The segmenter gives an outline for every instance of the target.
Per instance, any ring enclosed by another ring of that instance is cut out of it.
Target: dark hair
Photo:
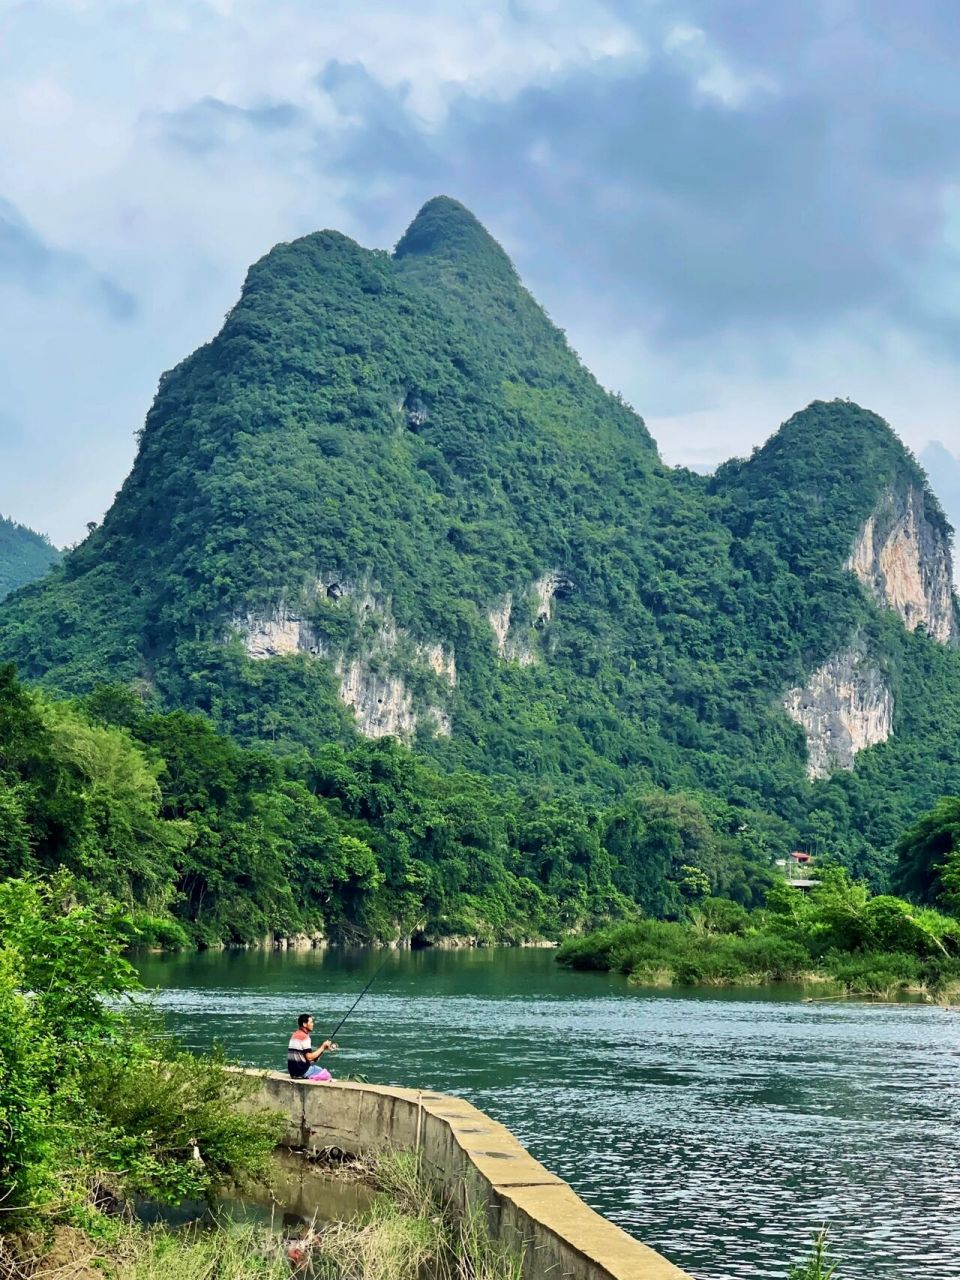
[[[298,1028],[303,1029],[308,1021],[310,1021],[313,1015],[308,1013],[303,1013],[298,1016]]]

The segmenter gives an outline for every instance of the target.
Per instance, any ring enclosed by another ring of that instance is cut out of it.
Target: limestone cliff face
[[[392,735],[409,741],[420,726],[430,727],[439,734],[450,735],[452,727],[449,709],[431,700],[417,706],[408,676],[418,671],[430,674],[450,691],[458,684],[454,651],[437,641],[417,641],[395,623],[389,599],[367,581],[355,582],[329,573],[320,575],[303,594],[296,607],[284,601],[263,612],[249,612],[232,620],[231,629],[239,634],[248,657],[259,661],[303,653],[318,658],[330,658],[339,683],[339,698],[354,711],[359,731],[365,736],[375,738]],[[319,601],[351,616],[358,642],[335,651],[319,634],[311,616]]]
[[[232,626],[241,633],[248,657],[258,660],[286,656],[300,652],[308,652],[318,655],[321,651],[320,644],[309,623],[300,611],[293,609],[283,602],[268,612],[260,614],[252,613],[233,619]]]
[[[805,730],[808,751],[807,774],[812,779],[825,777],[835,768],[851,769],[858,751],[886,740],[892,732],[893,714],[893,698],[878,667],[867,655],[862,644],[856,640],[851,646],[832,657],[812,675],[803,687],[789,690],[784,699],[785,711]]]
[[[875,511],[862,526],[847,565],[880,603],[896,611],[911,632],[922,624],[930,636],[942,644],[956,643],[957,632],[952,595],[952,570],[950,550],[945,534],[929,519],[922,490],[912,485],[903,490],[888,490]]]
[[[488,618],[493,631],[499,658],[525,667],[538,661],[539,651],[538,639],[554,617],[554,601],[571,593],[574,589],[574,584],[568,575],[552,569],[529,585],[516,602],[509,592],[489,611]]]
[[[861,527],[845,567],[854,573],[880,605],[894,610],[911,632],[921,625],[940,644],[956,644],[958,637],[952,590],[952,564],[947,536],[927,511],[925,494],[918,485],[887,489],[876,508]],[[833,656],[811,676],[803,687],[789,690],[782,701],[786,712],[805,729],[808,752],[807,775],[813,779],[826,776],[835,768],[851,769],[858,751],[886,740],[893,731],[893,697],[877,664],[869,658],[861,640],[855,636],[848,647]]]

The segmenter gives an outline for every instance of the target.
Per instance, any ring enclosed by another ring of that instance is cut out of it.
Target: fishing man
[[[312,1048],[311,1034],[314,1027],[313,1015],[301,1014],[298,1018],[298,1027],[291,1035],[288,1046],[287,1063],[289,1075],[293,1078],[319,1082],[332,1080],[331,1072],[316,1065],[319,1058],[327,1051],[335,1050],[337,1046],[330,1040],[326,1040],[316,1049]]]

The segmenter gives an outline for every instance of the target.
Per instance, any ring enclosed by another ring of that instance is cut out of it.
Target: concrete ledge
[[[461,1209],[484,1206],[495,1241],[524,1252],[524,1274],[531,1280],[688,1280],[687,1274],[585,1205],[568,1185],[533,1158],[510,1131],[462,1099],[433,1092],[338,1081],[314,1084],[293,1080],[283,1073],[245,1071],[260,1081],[259,1103],[280,1111],[289,1119],[285,1140],[288,1146],[317,1151],[333,1147],[354,1154],[400,1149],[420,1151],[426,1172]]]

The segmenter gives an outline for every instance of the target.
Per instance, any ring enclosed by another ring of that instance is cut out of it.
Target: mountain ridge
[[[118,678],[153,692],[163,705],[199,708],[243,740],[308,751],[358,732],[398,734],[443,765],[514,777],[530,787],[572,789],[589,799],[648,785],[704,790],[751,809],[771,808],[799,839],[830,839],[848,862],[878,865],[893,828],[943,789],[960,788],[960,753],[951,736],[960,719],[953,599],[945,648],[927,637],[922,601],[907,618],[880,562],[913,566],[923,594],[923,546],[949,555],[947,524],[922,472],[883,419],[845,401],[812,402],[748,459],[731,460],[708,478],[664,466],[640,416],[598,384],[525,288],[503,251],[464,207],[443,196],[425,204],[391,257],[327,230],[276,247],[252,267],[220,334],[162,377],[133,468],[108,515],[46,584],[26,588],[0,611],[0,657],[16,659],[26,677],[72,693]],[[807,682],[853,647],[890,695],[889,742],[826,756],[828,778],[810,786],[810,724],[842,721],[843,707],[802,713]],[[870,574],[863,580],[847,565],[871,520]],[[921,784],[909,775],[925,722],[931,768]],[[882,513],[911,493],[911,535]],[[889,784],[881,804],[872,762],[879,752]],[[795,691],[799,723],[792,722],[784,701]]]
[[[60,559],[62,552],[52,544],[47,537],[7,517],[0,515],[0,599],[23,586],[41,577]]]

